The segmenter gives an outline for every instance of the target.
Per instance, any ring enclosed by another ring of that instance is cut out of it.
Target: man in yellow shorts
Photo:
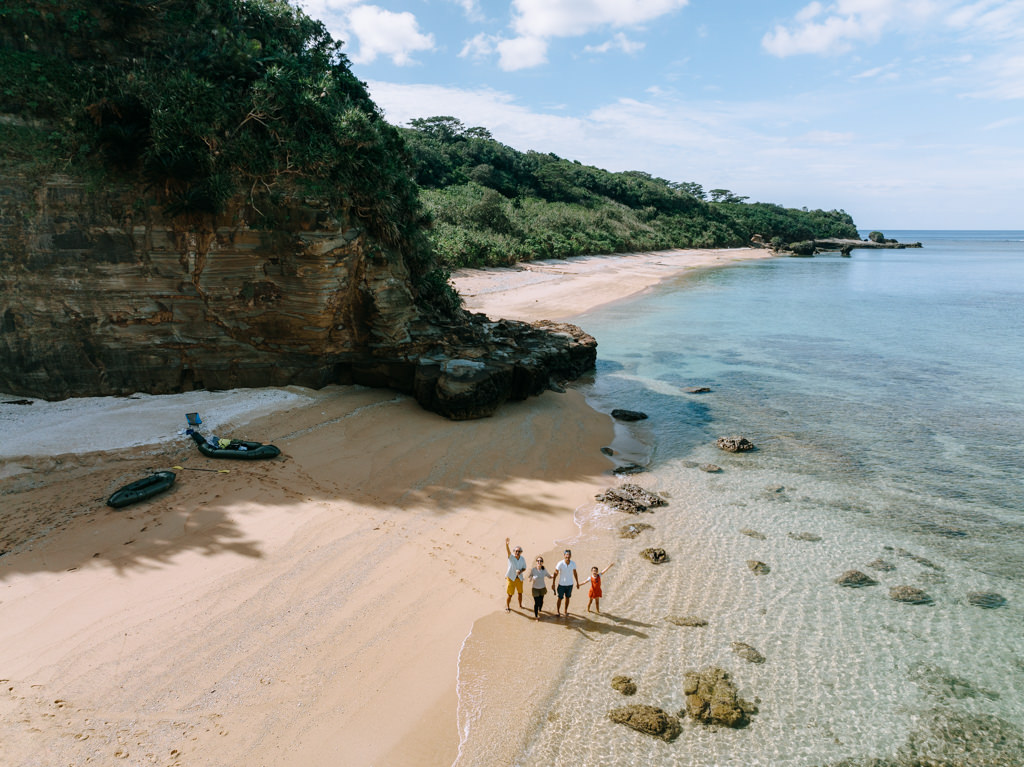
[[[506,575],[506,612],[510,612],[511,599],[514,593],[518,595],[519,608],[523,610],[523,574],[526,569],[526,561],[522,554],[522,548],[517,546],[514,550],[510,548],[510,538],[507,537],[505,542],[508,559],[508,569]]]

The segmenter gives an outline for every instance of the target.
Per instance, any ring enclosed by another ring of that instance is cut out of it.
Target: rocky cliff
[[[490,322],[460,311],[424,233],[430,221],[420,201],[403,138],[383,117],[324,26],[283,0],[163,0],[159,3],[113,3],[96,0],[4,0],[0,13],[0,391],[47,398],[294,384],[316,387],[335,382],[387,386],[413,394],[425,407],[456,419],[489,415],[502,401],[534,395],[594,365],[595,341],[577,328]]]
[[[333,382],[392,387],[414,395],[423,406],[454,419],[487,416],[504,401],[541,393],[555,381],[576,377],[594,365],[596,343],[572,326],[532,326],[457,313],[444,321],[421,310],[413,299],[409,271],[401,252],[383,245],[358,223],[311,199],[292,200],[272,211],[260,210],[259,221],[280,221],[274,228],[252,226],[252,204],[234,199],[220,215],[168,217],[160,207],[141,205],[138,188],[96,189],[65,175],[34,181],[16,177],[0,178],[0,388],[14,394],[48,398],[297,384],[316,388]]]

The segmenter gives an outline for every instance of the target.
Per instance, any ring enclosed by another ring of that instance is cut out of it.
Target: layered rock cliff
[[[26,179],[0,177],[0,389],[16,394],[48,398],[297,384],[316,388],[333,382],[392,387],[414,395],[423,406],[452,418],[486,417],[504,401],[539,394],[557,381],[574,378],[594,365],[596,343],[574,327],[487,321],[484,317],[457,313],[445,321],[415,303],[403,254],[383,245],[359,225],[314,200],[293,200],[275,212],[274,220],[285,222],[272,229],[251,227],[252,206],[235,201],[219,216],[170,219],[157,206],[140,207],[136,188],[96,189],[67,176],[52,176],[34,185]]]

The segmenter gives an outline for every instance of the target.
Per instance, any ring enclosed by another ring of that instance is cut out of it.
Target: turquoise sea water
[[[886,236],[925,244],[920,250],[855,250],[851,257],[779,258],[701,273],[574,319],[599,340],[599,370],[588,395],[599,409],[642,409],[651,418],[620,430],[628,453],[650,467],[636,482],[671,496],[672,503],[642,519],[655,528],[621,545],[622,566],[606,577],[603,620],[632,627],[582,640],[553,698],[555,711],[536,732],[517,764],[814,765],[1024,765],[1024,232],[892,232]],[[607,722],[606,711],[629,702],[648,703],[676,713],[683,705],[682,674],[713,664],[729,670],[744,697],[759,700],[759,712],[743,730],[712,729],[687,721],[675,743],[665,743]],[[733,456],[714,448],[722,435],[746,435],[759,449]],[[912,605],[890,600],[889,588],[907,585],[925,590],[932,604]],[[613,530],[632,519],[598,506],[587,512],[591,524]],[[862,589],[840,588],[834,579],[847,570],[861,570],[880,582]],[[640,691],[629,700],[609,688],[610,677],[632,675]],[[998,592],[1007,605],[989,610],[969,603],[971,592]],[[644,546],[665,547],[672,560],[658,568],[638,558]],[[732,642],[750,643],[767,658],[755,665],[734,654]],[[703,617],[707,628],[681,628],[664,621],[669,614]],[[755,576],[746,561],[765,561],[772,572]],[[720,474],[697,469],[708,461],[722,467]],[[708,386],[709,394],[684,393],[692,386]]]

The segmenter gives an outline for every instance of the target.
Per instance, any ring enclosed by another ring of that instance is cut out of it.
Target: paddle
[[[173,466],[172,469],[184,470],[201,471],[217,473],[229,473],[230,470],[219,470],[196,468],[177,466]]]

